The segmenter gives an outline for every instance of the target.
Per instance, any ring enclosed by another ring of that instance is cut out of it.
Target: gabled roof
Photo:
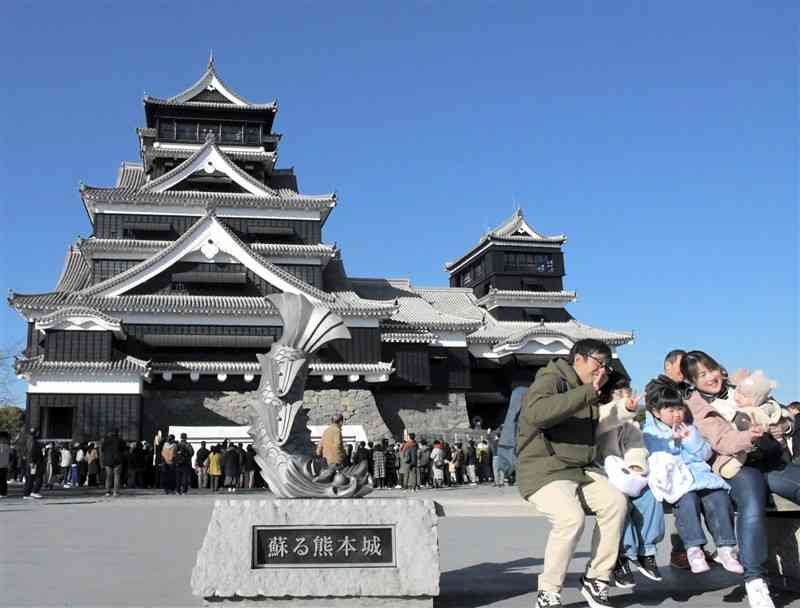
[[[502,239],[522,239],[526,240],[562,243],[566,241],[566,235],[545,236],[537,231],[525,220],[522,209],[517,209],[513,215],[493,230],[489,231],[483,235],[480,240],[483,241],[489,238]]]
[[[161,99],[148,96],[144,98],[145,103],[161,105],[181,105],[185,104],[204,107],[235,107],[240,109],[277,110],[277,100],[264,104],[253,104],[239,95],[226,85],[216,72],[213,56],[209,60],[207,68],[199,80],[183,91],[166,99]],[[217,91],[226,101],[224,102],[212,102],[199,100],[196,98],[206,91]]]
[[[565,234],[548,236],[537,231],[525,220],[522,210],[518,209],[511,217],[495,228],[483,234],[476,245],[471,248],[454,262],[445,263],[445,269],[452,274],[472,258],[475,254],[496,243],[503,244],[557,248],[564,244],[567,239]]]
[[[205,144],[198,149],[182,163],[167,173],[154,180],[147,182],[139,188],[139,192],[154,192],[161,193],[166,191],[200,171],[210,174],[221,172],[252,195],[273,198],[279,196],[277,192],[252,177],[227,158],[216,144],[216,137],[210,133]]]
[[[199,251],[211,261],[221,252],[228,253],[266,281],[285,292],[302,294],[315,302],[332,302],[335,297],[312,286],[263,258],[217,219],[213,211],[209,211],[186,232],[164,249],[150,258],[115,276],[82,290],[80,296],[119,296],[162,272],[192,252]]]

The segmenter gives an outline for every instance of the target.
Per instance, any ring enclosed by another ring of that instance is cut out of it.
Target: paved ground
[[[206,492],[182,496],[164,496],[152,491],[132,492],[115,499],[104,498],[101,492],[58,490],[42,501],[22,501],[18,487],[11,486],[11,496],[0,502],[0,607],[87,606],[202,606],[203,601],[190,595],[189,578],[209,520],[214,498]],[[445,508],[446,516],[440,520],[441,595],[436,604],[440,608],[517,608],[534,606],[535,585],[548,529],[547,523],[520,499],[514,488],[479,487],[417,492],[416,496],[435,499]],[[661,585],[640,579],[634,592],[614,590],[615,606],[715,607],[744,605],[742,580],[716,568],[706,575],[696,576],[664,567],[665,580]],[[574,589],[587,560],[591,523],[573,562],[564,597],[566,605],[585,605]],[[778,596],[776,605],[800,608],[799,596]],[[378,491],[374,496],[409,496],[398,491]],[[668,547],[660,547],[659,563],[668,562]],[[246,500],[249,492],[223,496]]]

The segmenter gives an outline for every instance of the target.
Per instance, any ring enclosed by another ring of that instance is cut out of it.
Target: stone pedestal
[[[216,604],[235,599],[237,606],[346,607],[372,606],[393,607],[432,607],[434,597],[439,595],[439,556],[436,505],[429,499],[270,500],[232,499],[216,501],[207,532],[191,577],[192,593]]]

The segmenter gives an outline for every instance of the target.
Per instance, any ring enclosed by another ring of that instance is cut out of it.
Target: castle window
[[[526,321],[535,322],[542,322],[545,320],[544,313],[540,308],[526,308],[522,310]]]
[[[175,121],[172,119],[168,119],[160,118],[158,126],[158,135],[160,139],[164,139],[175,140]]]
[[[481,280],[485,275],[485,261],[483,258],[474,265],[474,277],[476,281]]]
[[[176,139],[180,141],[185,141],[196,142],[198,139],[198,131],[197,133],[198,123],[194,121],[176,121]]]
[[[217,123],[205,122],[201,122],[199,126],[200,138],[201,142],[205,141],[207,134],[214,134],[216,138],[220,138],[220,125]]]
[[[223,124],[222,126],[221,141],[225,143],[242,143],[243,139],[243,124],[232,123],[230,124]]]
[[[549,273],[554,272],[554,265],[553,256],[549,254],[541,254],[519,253],[506,252],[504,255],[504,270],[531,271],[541,273]]]
[[[261,144],[261,125],[257,123],[247,123],[245,129],[245,143],[250,144]]]

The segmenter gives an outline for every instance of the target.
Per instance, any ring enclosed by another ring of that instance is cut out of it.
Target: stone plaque
[[[396,565],[395,554],[394,526],[373,526],[361,527],[339,526],[305,526],[301,527],[274,525],[254,525],[252,529],[252,568],[307,568],[392,567]]]

